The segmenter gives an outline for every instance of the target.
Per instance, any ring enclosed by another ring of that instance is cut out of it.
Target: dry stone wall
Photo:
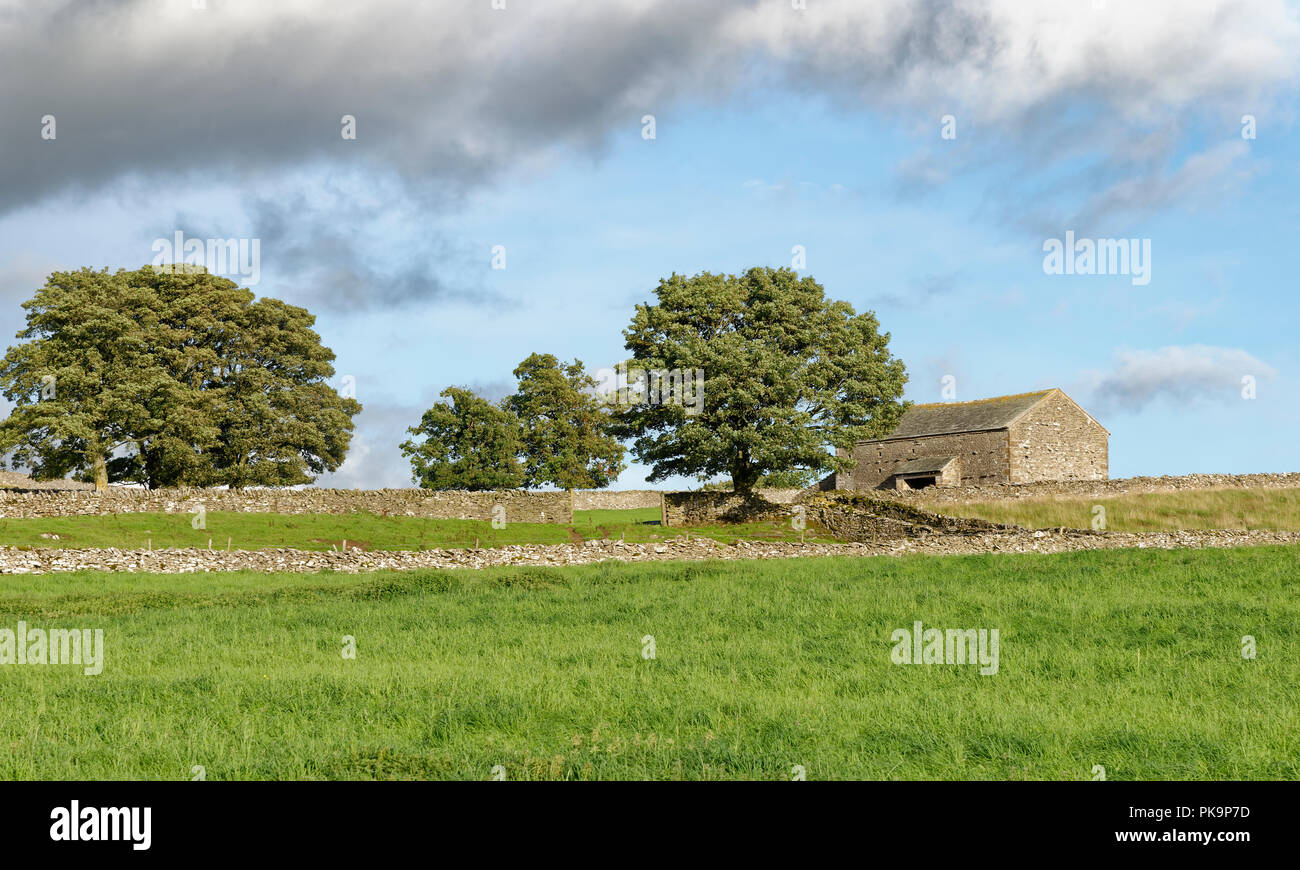
[[[345,514],[355,512],[443,519],[492,520],[494,507],[501,506],[507,522],[572,523],[575,504],[580,509],[624,509],[662,505],[665,525],[676,526],[752,518],[790,516],[790,504],[819,492],[817,486],[804,490],[758,490],[759,499],[749,506],[732,492],[664,492],[653,490],[614,492],[433,492],[415,489],[361,490],[302,489],[237,491],[193,489],[153,490],[113,488],[102,494],[91,491],[0,492],[0,518],[33,518],[142,512],[189,512],[201,505],[207,511],[297,514]],[[1300,488],[1300,473],[1236,475],[1199,474],[1176,477],[1144,477],[1104,480],[1048,481],[1023,484],[971,485],[910,491],[876,490],[871,495],[917,505],[933,505],[1027,498],[1090,498],[1142,493],[1235,488]]]
[[[574,491],[574,510],[625,510],[651,508],[662,508],[663,490],[630,490],[618,491],[596,490]]]
[[[1300,473],[1238,475],[1212,474],[1195,474],[1182,476],[1140,477],[1100,480],[1048,481],[1020,484],[976,485],[941,489],[933,487],[909,492],[879,491],[874,495],[899,499],[918,505],[936,505],[994,501],[1005,499],[1099,498],[1111,496],[1196,490],[1247,489],[1285,489],[1300,488]]]
[[[716,491],[664,493],[663,525],[668,526],[680,526],[706,524],[721,522],[739,522],[789,516],[792,510],[789,506],[769,501],[760,495],[747,499],[732,492]]]
[[[789,488],[757,488],[755,491],[759,496],[770,502],[778,504],[793,504],[808,490]]]
[[[574,492],[574,510],[618,510],[651,508],[662,509],[665,495],[687,495],[691,493],[667,493],[662,490],[628,490],[622,491],[584,490]],[[778,504],[792,504],[804,490],[791,488],[756,488],[755,493],[770,502]],[[730,492],[720,494],[730,496]]]
[[[862,492],[815,494],[805,501],[806,519],[830,531],[836,538],[863,543],[878,543],[934,534],[959,535],[979,534],[996,531],[1024,531],[1015,526],[993,523],[978,519],[944,516],[896,501],[874,497]]]
[[[190,512],[201,506],[206,511],[295,514],[343,514],[367,512],[379,515],[448,519],[493,520],[496,508],[502,509],[505,522],[548,523],[571,524],[573,516],[573,496],[568,492],[491,491],[487,492],[451,491],[437,492],[415,489],[353,490],[324,489],[274,490],[141,489],[111,488],[103,494],[91,491],[0,492],[0,518],[23,518],[149,512]]]

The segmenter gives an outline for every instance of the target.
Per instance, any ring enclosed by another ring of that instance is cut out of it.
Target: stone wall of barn
[[[887,482],[897,462],[926,457],[953,456],[958,458],[961,484],[987,484],[1008,482],[1010,474],[1007,435],[1006,431],[925,436],[858,443],[854,448],[853,457],[858,464],[850,472],[836,474],[836,489],[877,489]],[[944,484],[951,484],[951,479],[945,479]]]
[[[1050,395],[1013,423],[1009,429],[1010,441],[1010,483],[1029,483],[1038,481],[1105,480],[1108,476],[1108,436],[1105,430],[1064,394],[1057,392]]]

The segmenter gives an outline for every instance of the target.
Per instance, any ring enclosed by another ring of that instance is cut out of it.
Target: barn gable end
[[[1044,480],[1103,480],[1108,478],[1108,431],[1060,389],[1049,392],[1044,398],[1011,423],[1008,434],[1011,453],[1009,462],[1011,483],[1025,483]]]

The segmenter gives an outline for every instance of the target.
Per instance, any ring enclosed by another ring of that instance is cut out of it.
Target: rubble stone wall
[[[668,526],[680,526],[745,521],[790,516],[792,511],[788,505],[775,503],[760,496],[747,499],[732,492],[724,491],[666,492],[664,498],[663,525]]]
[[[574,510],[625,510],[651,508],[662,508],[663,490],[630,490],[618,491],[596,490],[574,491]]]
[[[919,505],[936,505],[993,501],[1005,499],[1103,498],[1122,495],[1202,490],[1245,489],[1283,489],[1300,488],[1300,473],[1237,475],[1215,474],[1196,474],[1180,476],[1122,478],[1105,480],[1044,481],[1021,484],[971,485],[949,488],[929,488],[907,492],[880,490],[874,495],[900,499]]]
[[[571,524],[573,515],[573,498],[570,492],[487,491],[431,491],[416,489],[352,490],[324,489],[282,490],[140,489],[112,488],[102,494],[90,491],[0,492],[0,518],[31,518],[149,512],[191,512],[201,506],[206,511],[295,514],[346,514],[355,512],[440,519],[493,520],[495,508],[501,507],[506,522]]]

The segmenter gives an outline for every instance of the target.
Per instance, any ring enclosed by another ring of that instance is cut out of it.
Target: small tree
[[[789,269],[754,268],[739,276],[702,273],[690,278],[674,274],[658,283],[656,304],[639,305],[624,338],[637,366],[648,369],[704,370],[703,409],[690,415],[681,402],[641,403],[621,407],[615,432],[633,440],[633,456],[650,466],[652,482],[674,475],[708,478],[729,474],[735,492],[748,495],[764,474],[802,470],[850,469],[853,460],[831,453],[858,440],[884,435],[893,429],[906,406],[900,400],[907,379],[903,363],[889,354],[889,333],[881,333],[873,313],[857,314],[847,302],[828,300],[820,284]]]
[[[419,425],[407,430],[424,441],[407,440],[400,445],[401,452],[411,460],[414,483],[423,488],[437,490],[485,490],[518,488],[524,481],[524,470],[518,458],[522,448],[518,421],[513,414],[463,388],[451,387],[439,394],[443,398],[451,398],[451,403],[439,402],[425,412]]]
[[[594,393],[598,382],[586,373],[581,361],[561,365],[554,355],[533,353],[513,371],[518,381],[518,391],[504,401],[505,407],[516,416],[521,427],[525,488],[551,484],[566,490],[604,487],[615,481],[625,467],[621,461],[626,450],[610,430],[612,422],[609,405]]]

